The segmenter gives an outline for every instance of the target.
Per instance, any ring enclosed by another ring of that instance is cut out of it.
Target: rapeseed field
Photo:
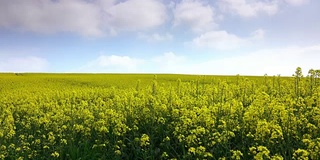
[[[270,76],[253,77],[247,76],[215,76],[128,74],[34,74],[28,73],[16,74],[12,73],[0,74],[0,159],[165,159],[220,159],[271,159],[275,160],[288,159],[300,160],[305,159],[320,159],[320,77],[319,72],[310,70],[308,75],[302,76],[301,68],[298,68],[292,77]]]

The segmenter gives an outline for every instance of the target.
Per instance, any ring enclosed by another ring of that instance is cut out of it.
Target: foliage
[[[135,74],[131,75],[117,74],[0,74],[0,159],[320,159],[320,89],[319,74],[317,70],[310,70],[307,77],[302,76],[301,68],[297,68],[293,77],[268,76],[258,77],[222,76],[161,75]]]

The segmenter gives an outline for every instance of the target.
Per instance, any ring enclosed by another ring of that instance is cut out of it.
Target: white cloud
[[[250,36],[245,38],[238,37],[238,36],[227,32],[223,30],[213,31],[207,32],[193,39],[191,43],[187,43],[193,45],[197,47],[204,48],[208,48],[220,50],[229,50],[236,49],[238,48],[247,46],[252,44],[254,42],[252,41],[262,40],[264,37],[265,32],[263,29],[259,29],[252,32]]]
[[[206,47],[220,49],[220,50],[231,49],[239,47],[241,44],[245,43],[245,40],[242,39],[236,36],[237,35],[230,34],[225,31],[212,31],[205,33],[194,39],[193,40],[193,44],[194,44],[199,47]]]
[[[223,50],[234,49],[246,44],[248,42],[244,39],[241,39],[241,38],[235,35],[228,33],[225,31],[209,31],[211,32],[207,32],[194,39],[193,38],[192,44],[193,44],[198,47],[215,48],[213,49]]]
[[[300,47],[293,47],[270,49],[264,49],[255,51],[248,53],[244,53],[238,52],[233,55],[218,57],[206,58],[205,60],[196,62],[189,57],[178,55],[172,52],[168,52],[147,61],[152,61],[151,65],[146,63],[145,67],[154,68],[149,72],[154,73],[166,73],[189,74],[201,74],[224,75],[252,75],[263,76],[264,74],[273,75],[292,76],[297,66],[302,67],[304,75],[307,75],[308,70],[312,68],[315,69],[320,69],[318,61],[320,58],[320,43],[319,45]]]
[[[260,40],[264,39],[265,33],[266,32],[262,29],[259,29],[255,30],[255,31],[251,33],[251,36],[252,40]]]
[[[120,56],[112,55],[110,56],[101,56],[97,59],[98,65],[103,67],[114,66],[120,66],[124,67],[129,68],[135,67],[139,62],[139,60],[131,58],[127,56]]]
[[[249,53],[244,53],[232,56],[233,57],[217,58],[213,59],[200,63],[189,65],[188,73],[209,74],[223,74],[234,75],[238,74],[243,75],[258,75],[262,76],[266,73],[269,75],[275,75],[280,74],[284,76],[291,76],[299,65],[303,69],[305,76],[310,68],[320,69],[320,66],[318,62],[320,58],[320,45],[314,45],[316,46],[300,47],[291,47],[279,49],[269,49],[261,50]]]
[[[320,57],[320,43],[319,45],[300,47],[293,47],[270,49],[263,49],[247,53],[237,52],[232,55],[215,57],[208,57],[201,61],[194,61],[193,59],[195,55],[189,57],[171,52],[167,52],[149,59],[138,59],[125,56],[118,56],[114,55],[110,56],[100,56],[95,60],[90,62],[77,72],[99,72],[128,73],[126,72],[135,73],[165,73],[188,74],[201,74],[224,75],[252,75],[263,76],[264,74],[273,75],[292,76],[297,66],[302,67],[304,75],[306,75],[309,69],[320,69],[319,61]]]
[[[105,1],[101,0],[90,1],[82,0],[61,0],[57,1],[47,0],[12,0],[8,1],[0,1],[0,27],[1,27],[23,31],[29,31],[39,33],[71,32],[85,36],[99,37],[108,34],[116,34],[120,31],[132,31],[149,29],[160,25],[164,23],[166,19],[166,9],[164,5],[157,0],[126,0],[116,4],[117,0],[109,0]]]
[[[187,59],[185,56],[174,54],[176,53],[170,52],[166,52],[158,56],[156,56],[150,59],[148,59],[149,65],[150,65],[154,68],[153,69],[148,71],[148,72],[153,73],[182,73],[186,72],[185,69],[185,65],[188,64]]]
[[[101,55],[96,59],[90,62],[81,68],[80,68],[78,72],[108,72],[112,73],[123,72],[134,72],[138,71],[139,64],[140,65],[144,63],[144,60],[136,58],[132,58],[128,56],[124,56],[112,55],[111,56]]]
[[[138,37],[142,39],[144,39],[150,42],[154,42],[167,41],[171,41],[173,39],[173,35],[172,35],[168,33],[164,34],[154,33],[150,35],[142,33],[140,33]]]
[[[295,6],[299,6],[305,4],[309,2],[309,0],[285,0],[285,2],[291,5]]]
[[[183,64],[186,60],[187,59],[183,56],[176,55],[175,53],[171,52],[165,52],[163,55],[155,57],[154,59],[153,57],[153,61],[157,63],[161,66],[161,68],[165,67],[165,68],[169,69],[174,66]]]
[[[214,9],[209,5],[204,4],[202,1],[190,0],[182,0],[180,3],[176,4],[174,11],[173,10],[174,16],[174,26],[185,26],[189,27],[195,32],[203,32],[211,30],[216,27],[216,25],[214,21]]]
[[[163,54],[149,58],[142,59],[129,57],[130,56],[121,56],[113,55],[109,56],[103,55],[100,56],[94,60],[89,62],[79,69],[70,72],[79,72],[102,73],[177,73],[184,72],[185,68],[184,65],[187,64],[186,57],[179,55],[174,54],[176,53],[170,52],[165,52]]]
[[[68,32],[72,32],[83,35],[88,36],[98,36],[103,34],[102,26],[98,8],[94,4],[88,3],[84,1],[74,0],[48,1],[49,0],[30,0],[26,1],[22,0],[11,0],[9,1],[1,1],[0,8],[0,27],[13,28],[24,31],[38,32],[43,33]]]
[[[254,17],[259,15],[257,14],[262,14],[273,15],[277,13],[279,9],[279,1],[277,0],[264,1],[258,0],[220,0],[220,9],[226,12],[228,12],[230,11],[243,17]]]
[[[33,56],[28,56],[26,57],[0,57],[0,73],[1,71],[10,72],[43,72],[47,71],[49,64],[49,62],[44,58]]]
[[[152,28],[158,26],[162,24],[166,21],[167,17],[166,12],[166,8],[163,4],[156,0],[130,0],[128,1],[122,2],[115,5],[105,10],[110,16],[109,22],[110,22],[112,26],[111,27],[115,30],[122,30],[133,31]]]

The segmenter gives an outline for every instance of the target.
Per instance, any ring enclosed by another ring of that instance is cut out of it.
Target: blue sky
[[[301,66],[305,74],[310,69],[320,69],[320,1],[316,0],[174,0],[0,0],[0,72],[50,72],[131,73],[171,73],[194,74],[255,75],[292,75],[296,67]]]

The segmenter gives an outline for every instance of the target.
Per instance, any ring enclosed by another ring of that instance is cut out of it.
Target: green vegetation
[[[310,70],[306,77],[302,76],[301,68],[297,68],[293,77],[268,76],[254,77],[228,76],[157,75],[143,74],[55,74],[0,74],[0,159],[198,159],[320,159],[320,75],[318,70]]]

